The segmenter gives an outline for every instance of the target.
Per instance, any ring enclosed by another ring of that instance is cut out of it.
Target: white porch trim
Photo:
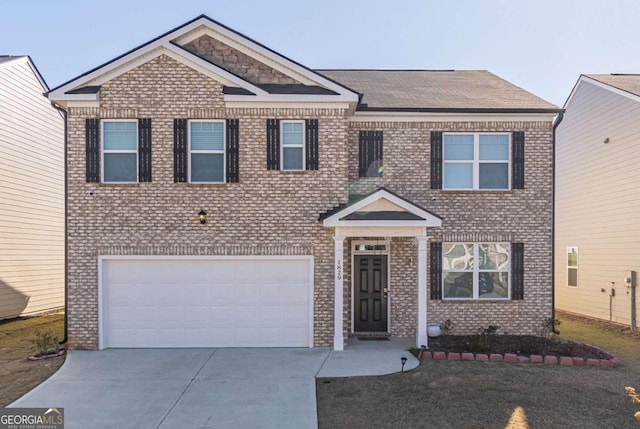
[[[334,259],[335,263],[334,296],[334,338],[333,340],[334,350],[341,352],[344,348],[343,319],[343,312],[344,302],[343,298],[344,278],[344,254],[343,247],[345,236],[334,236]]]
[[[416,237],[417,245],[417,266],[418,270],[417,277],[417,322],[416,345],[417,348],[421,348],[421,345],[428,346],[427,326],[427,245],[428,237],[423,236],[421,237]]]

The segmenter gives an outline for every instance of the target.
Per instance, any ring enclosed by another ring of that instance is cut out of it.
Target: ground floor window
[[[509,299],[510,261],[510,243],[442,243],[443,299]]]
[[[567,287],[578,287],[578,247],[567,247]]]

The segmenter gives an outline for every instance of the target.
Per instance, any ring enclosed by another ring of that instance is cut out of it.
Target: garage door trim
[[[258,260],[262,261],[269,260],[303,260],[309,262],[309,321],[309,330],[308,334],[309,342],[308,347],[313,348],[314,316],[314,257],[310,255],[98,255],[98,346],[100,350],[105,349],[105,328],[104,323],[105,313],[104,302],[103,265],[106,260],[193,260],[213,261],[230,260],[236,261],[239,260]]]

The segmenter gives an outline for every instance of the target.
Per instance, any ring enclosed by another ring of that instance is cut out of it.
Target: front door
[[[387,255],[355,255],[354,261],[354,332],[387,332]]]

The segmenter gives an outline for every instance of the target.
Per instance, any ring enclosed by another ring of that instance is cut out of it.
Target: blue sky
[[[268,0],[129,0],[87,1],[75,0],[4,0],[0,9],[0,54],[30,55],[51,88],[55,87],[203,13],[220,22],[311,68],[446,69],[486,69],[558,105],[562,105],[581,73],[640,73],[640,1],[634,0],[350,0]]]

